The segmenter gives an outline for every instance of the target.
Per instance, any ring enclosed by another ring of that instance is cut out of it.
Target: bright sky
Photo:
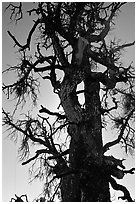
[[[13,143],[8,137],[7,139],[7,133],[4,133],[2,139],[2,147],[3,145],[2,154],[2,180],[3,178],[2,185],[3,183],[2,190],[2,198],[4,202],[8,202],[15,193],[18,195],[27,194],[29,201],[31,201],[42,192],[42,186],[39,182],[35,182],[31,184],[28,184],[29,175],[28,172],[28,166],[23,166],[18,162],[17,154],[18,144]],[[15,52],[13,48],[13,41],[9,37],[6,30],[9,30],[16,35],[18,39],[23,41],[25,37],[31,26],[31,22],[27,21],[27,24],[22,22],[20,25],[20,23],[16,26],[12,24],[9,24],[9,17],[8,13],[3,14],[2,29],[2,61],[3,59],[2,66],[4,70],[7,66],[7,64],[13,65],[16,64],[17,57]],[[120,39],[124,42],[133,42],[135,38],[135,16],[134,3],[130,3],[123,7],[122,11],[119,16],[115,23],[117,28],[110,33],[110,37],[115,36]],[[54,96],[49,94],[52,90],[48,83],[44,88],[44,92],[46,86],[46,96],[42,97],[41,98],[40,104],[43,104],[46,100],[46,107],[52,110],[58,106],[57,100]],[[134,199],[134,182],[135,178],[132,174],[123,179],[122,183],[126,185]],[[123,58],[124,62],[128,67],[131,61],[134,61],[134,47],[129,47],[127,51],[123,53],[125,57]],[[134,160],[131,156],[127,157],[127,161],[123,164],[126,164],[127,168],[134,167]],[[114,156],[122,158],[126,155],[117,147],[111,152],[116,152]],[[4,107],[9,111],[14,104],[14,102],[7,103],[3,95],[3,103]],[[9,77],[2,79],[9,82],[12,78],[11,74]],[[3,7],[5,7],[5,3],[3,3]],[[115,193],[113,191],[113,196]]]

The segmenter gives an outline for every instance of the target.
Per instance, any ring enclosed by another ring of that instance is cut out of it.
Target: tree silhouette
[[[28,17],[34,20],[24,44],[21,44],[14,34],[10,31],[7,31],[9,36],[17,48],[20,55],[20,63],[5,70],[4,73],[9,74],[11,71],[16,73],[16,81],[12,84],[7,84],[3,83],[3,91],[7,96],[8,101],[13,95],[17,102],[16,107],[12,115],[3,108],[3,122],[14,137],[20,136],[23,140],[19,149],[22,154],[22,166],[32,162],[31,172],[34,172],[34,178],[45,179],[44,194],[45,201],[54,201],[58,199],[62,201],[101,202],[108,202],[111,200],[109,184],[115,189],[123,192],[122,200],[129,201],[133,201],[126,187],[118,183],[116,179],[122,179],[126,174],[134,174],[134,168],[126,170],[122,160],[106,153],[109,149],[119,143],[123,145],[127,153],[134,148],[134,114],[135,110],[134,81],[134,68],[131,63],[127,68],[121,62],[121,58],[122,50],[134,45],[134,42],[124,43],[122,44],[115,39],[108,41],[107,38],[109,32],[114,26],[115,19],[119,15],[120,9],[127,3],[117,2],[110,3],[96,2],[66,2],[52,3],[38,2],[32,4],[32,9],[27,10]],[[30,96],[35,105],[41,91],[40,81],[45,81],[49,80],[53,89],[53,93],[59,97],[60,102],[58,107],[58,111],[53,112],[42,104],[36,119],[29,113],[19,120],[14,118],[20,105],[27,101]],[[5,10],[11,12],[10,19],[18,23],[24,18],[25,10],[24,3],[9,3]],[[102,130],[106,128],[106,134],[110,124],[117,132],[117,139],[104,143]],[[34,156],[30,157],[29,155],[32,144],[37,148]],[[80,83],[84,83],[84,87],[81,91],[77,88]],[[79,99],[82,94],[84,97],[84,103]],[[49,119],[54,116],[55,122]]]

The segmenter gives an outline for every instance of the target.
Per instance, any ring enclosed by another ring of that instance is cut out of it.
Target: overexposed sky
[[[2,139],[2,147],[3,145],[2,154],[2,170],[3,176],[2,174],[3,182],[2,191],[3,201],[7,202],[13,197],[15,193],[18,195],[27,194],[29,201],[31,201],[42,192],[42,186],[39,182],[35,182],[31,184],[28,184],[29,175],[28,174],[28,165],[22,166],[17,157],[18,144],[13,143],[9,138],[7,138],[8,134],[4,132]],[[6,69],[8,64],[15,65],[17,61],[17,56],[13,47],[14,44],[11,38],[7,35],[7,30],[10,30],[17,38],[23,44],[25,43],[25,39],[29,30],[32,26],[32,21],[27,20],[27,23],[23,21],[17,25],[9,24],[9,16],[8,12],[3,14],[2,29],[2,70]],[[109,38],[113,38],[114,35],[119,39],[121,39],[123,43],[128,42],[133,42],[135,38],[135,14],[134,3],[131,2],[126,5],[124,5],[119,16],[115,22],[115,28],[117,29],[111,31]],[[43,83],[44,97],[41,93],[40,104],[46,105],[46,107],[54,111],[54,110],[58,105],[58,100],[54,94],[51,94],[52,90],[50,83]],[[130,62],[135,60],[134,53],[134,46],[126,49],[128,50],[122,54],[124,54],[123,61],[127,67],[130,63]],[[128,175],[130,176],[126,176],[122,182],[127,186],[131,193],[134,199],[134,181],[135,177],[132,175]],[[3,104],[6,109],[10,111],[14,105],[14,101],[7,102],[3,94]],[[134,160],[130,156],[125,163],[128,169],[129,168],[134,166]],[[125,156],[121,150],[120,152],[119,147],[117,147],[111,152],[115,151],[115,157],[118,151],[118,156],[123,157]],[[14,79],[12,75],[8,75],[10,76],[3,77],[3,80],[9,82],[13,81]],[[7,3],[3,2],[3,9]],[[31,6],[27,2],[27,7]],[[36,114],[38,113],[38,109],[36,109]]]

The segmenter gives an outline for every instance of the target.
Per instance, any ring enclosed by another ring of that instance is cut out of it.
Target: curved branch
[[[124,196],[118,198],[121,198],[123,200],[127,200],[129,202],[134,202],[131,197],[129,192],[125,186],[118,184],[117,183],[114,178],[110,177],[109,176],[109,181],[111,185],[114,190],[119,190],[123,192],[124,194]]]
[[[7,9],[11,10],[11,12],[10,19],[14,21],[15,19],[16,23],[23,18],[22,5],[22,1],[21,3],[20,1],[19,6],[14,5],[13,3],[9,3],[9,5],[5,8],[5,12]]]
[[[15,45],[16,45],[23,49],[24,45],[23,47],[16,39],[14,35],[12,35],[10,31],[7,31],[7,32],[11,38],[12,38],[15,43]]]
[[[108,142],[108,143],[104,145],[103,150],[103,152],[107,152],[105,151],[109,150],[109,148],[119,143],[124,133],[124,131],[127,125],[130,118],[135,110],[133,109],[130,113],[125,120],[125,122],[122,126],[120,133],[117,139],[111,142]]]
[[[21,45],[17,40],[14,35],[12,35],[10,31],[7,31],[9,35],[13,40],[15,42],[15,46],[16,45],[21,48],[22,51],[28,48],[29,50],[30,48],[30,44],[32,35],[34,32],[37,26],[40,22],[40,19],[38,19],[34,24],[28,35],[27,41],[25,45]]]

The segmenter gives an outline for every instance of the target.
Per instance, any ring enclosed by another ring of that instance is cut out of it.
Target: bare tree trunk
[[[89,73],[84,81],[85,87],[85,107],[82,113],[80,109],[75,107],[75,106],[79,107],[77,102],[72,106],[69,102],[70,108],[71,117],[78,122],[70,125],[68,129],[68,132],[71,137],[70,150],[69,158],[70,166],[75,172],[63,178],[62,179],[61,194],[62,192],[62,201],[65,202],[85,202],[83,201],[90,202],[110,202],[109,183],[106,176],[102,174],[104,174],[101,169],[102,161],[103,157],[102,152],[103,143],[102,145],[102,135],[101,112],[99,92],[100,90],[99,82],[92,82]],[[64,103],[68,103],[66,97]],[[65,108],[69,106],[66,104]],[[78,116],[80,116],[78,121]],[[69,107],[68,110],[65,111],[69,111]]]

